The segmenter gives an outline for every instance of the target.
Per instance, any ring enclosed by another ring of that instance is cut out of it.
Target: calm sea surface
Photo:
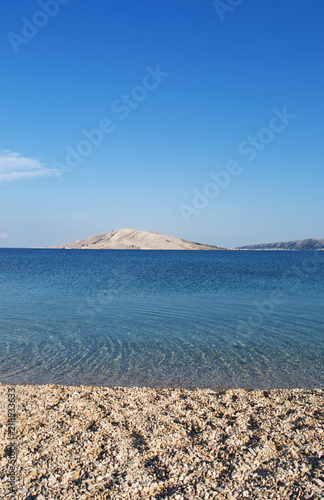
[[[169,386],[226,388],[230,387],[261,388],[319,387],[324,385],[324,252],[208,251],[30,250],[0,249],[0,382],[5,383],[53,383],[68,384]]]

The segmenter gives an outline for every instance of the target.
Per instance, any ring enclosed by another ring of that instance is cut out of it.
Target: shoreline
[[[46,385],[0,385],[1,405],[1,468],[3,472],[0,495],[9,499],[8,452],[8,388],[15,388],[17,454],[16,469],[17,499],[122,499],[154,499],[173,498],[179,500],[265,498],[281,499],[285,498],[320,499],[324,496],[324,389],[280,389],[258,390],[228,389],[230,390],[121,387],[63,386],[50,384]]]

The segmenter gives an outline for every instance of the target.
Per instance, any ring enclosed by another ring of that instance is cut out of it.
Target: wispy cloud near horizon
[[[49,167],[46,163],[34,158],[31,158],[24,156],[20,153],[7,150],[0,150],[0,182],[5,182],[40,177],[57,175],[57,170]]]

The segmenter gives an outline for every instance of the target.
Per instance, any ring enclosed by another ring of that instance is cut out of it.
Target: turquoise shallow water
[[[97,251],[0,249],[0,382],[5,383],[40,383],[206,387],[223,388],[318,387],[324,385],[324,252],[180,251]]]

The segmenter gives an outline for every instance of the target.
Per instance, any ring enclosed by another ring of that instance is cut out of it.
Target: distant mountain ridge
[[[116,229],[110,232],[91,236],[83,240],[56,246],[49,248],[64,249],[119,249],[152,250],[225,250],[223,248],[216,246],[197,243],[163,234],[131,229]]]
[[[241,247],[228,249],[218,246],[203,244],[159,233],[130,229],[116,229],[109,232],[90,236],[82,240],[78,240],[68,243],[51,247],[57,249],[106,249],[151,250],[279,250],[290,250],[294,251],[303,250],[324,250],[324,239],[309,239],[250,245]]]
[[[299,240],[279,242],[273,243],[259,244],[239,247],[240,250],[296,250],[294,251],[303,250],[324,250],[324,239],[317,239],[311,238],[309,239]]]

